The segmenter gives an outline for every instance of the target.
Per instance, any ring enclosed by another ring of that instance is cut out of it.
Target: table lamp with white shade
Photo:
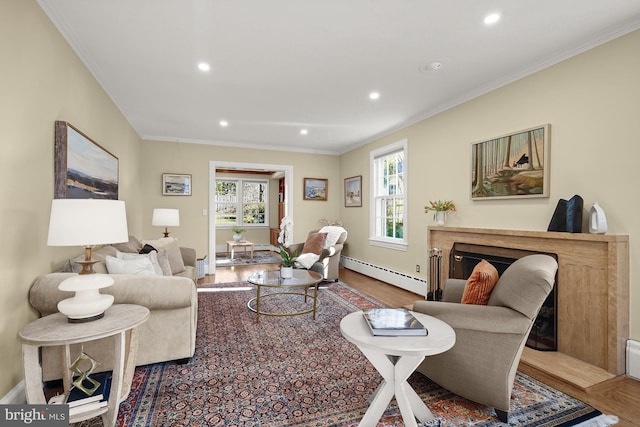
[[[59,289],[65,291],[75,291],[75,296],[58,302],[58,310],[69,318],[69,322],[77,323],[90,321],[103,317],[105,310],[113,304],[113,296],[100,294],[99,289],[110,286],[115,282],[108,275],[95,273],[92,265],[99,261],[91,259],[91,251],[94,246],[128,241],[128,234],[125,205],[124,201],[99,199],[53,199],[51,209],[48,237],[48,246],[82,246],[85,250],[85,260],[77,262],[82,265],[82,271],[76,276],[71,277],[60,283]]]
[[[155,208],[153,212],[152,221],[152,226],[161,226],[165,227],[164,234],[165,238],[169,236],[168,226],[180,226],[179,211],[178,209]]]

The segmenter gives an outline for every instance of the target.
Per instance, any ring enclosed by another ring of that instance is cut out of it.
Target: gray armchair
[[[329,246],[324,248],[320,254],[318,260],[308,269],[320,273],[325,281],[339,281],[339,266],[341,253],[348,234],[344,228],[335,226],[328,226],[318,230],[309,231],[309,235],[319,232],[330,231],[327,239],[330,239],[333,233],[335,244],[329,243]],[[287,251],[291,254],[295,253],[300,254],[304,246],[304,242],[290,245]]]
[[[448,323],[456,331],[456,343],[452,349],[442,354],[429,357],[416,369],[439,385],[467,399],[493,407],[500,421],[507,423],[511,394],[516,373],[525,343],[541,306],[552,289],[557,269],[557,261],[548,255],[530,255],[516,261],[502,274],[491,294],[488,305],[459,304],[466,281],[457,279],[447,279],[444,287],[443,302],[417,301],[412,310],[430,315]]]

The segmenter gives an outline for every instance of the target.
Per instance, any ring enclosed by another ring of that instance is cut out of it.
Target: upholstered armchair
[[[325,281],[339,281],[339,265],[341,252],[348,235],[347,230],[338,226],[326,226],[318,230],[311,231],[308,235],[306,242],[290,245],[287,251],[291,254],[296,253],[298,257],[295,267],[316,271],[322,275]],[[322,238],[319,239],[319,235],[327,234]]]
[[[456,342],[453,348],[445,353],[427,358],[417,369],[439,385],[467,399],[493,407],[500,421],[507,423],[511,394],[516,373],[523,349],[539,310],[553,287],[557,266],[556,259],[546,255],[530,255],[516,261],[508,267],[499,279],[492,291],[487,305],[460,304],[466,281],[457,279],[447,279],[444,287],[443,302],[417,301],[412,310],[430,315],[446,322],[456,331]]]

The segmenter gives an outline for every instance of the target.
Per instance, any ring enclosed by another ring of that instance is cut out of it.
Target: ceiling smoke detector
[[[441,69],[444,65],[444,63],[439,61],[434,61],[419,67],[420,71],[424,73],[434,73],[440,71]]]

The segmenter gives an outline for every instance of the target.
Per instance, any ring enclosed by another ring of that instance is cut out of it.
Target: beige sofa
[[[185,270],[170,276],[145,276],[126,274],[112,274],[115,283],[111,286],[101,289],[101,293],[114,295],[114,304],[140,304],[150,309],[149,320],[139,327],[139,344],[136,365],[142,365],[173,360],[182,361],[193,356],[195,349],[198,303],[196,283],[197,271],[195,250],[190,248],[179,248]],[[36,278],[29,291],[29,302],[42,317],[57,312],[57,304],[60,300],[73,296],[73,292],[58,291],[58,285],[65,279],[76,274],[69,272],[56,272],[42,275]],[[113,339],[109,338],[84,344],[83,351],[100,362],[99,371],[113,369],[113,351],[106,351],[113,347]],[[54,347],[43,348],[42,358],[43,376],[44,381],[62,378],[61,349]],[[117,252],[132,251],[143,246],[134,238],[129,241],[130,248],[125,245],[105,246],[94,252],[93,259],[101,260],[94,266],[97,272],[106,272],[105,259],[107,255],[115,256]],[[72,347],[72,359],[82,350],[78,347]]]

